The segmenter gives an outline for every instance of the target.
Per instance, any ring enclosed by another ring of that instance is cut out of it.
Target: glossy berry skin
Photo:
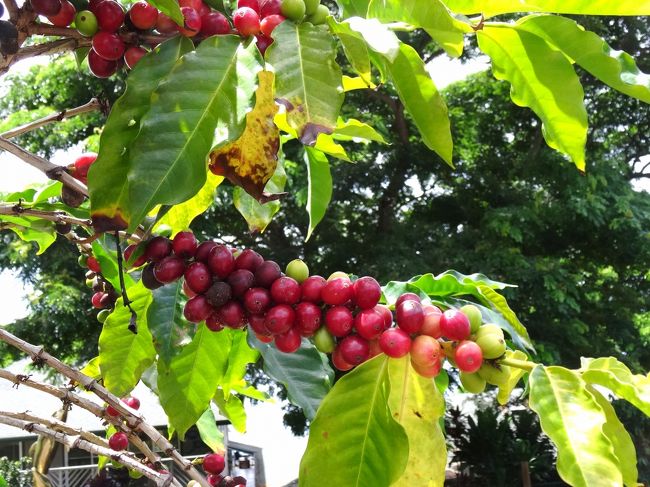
[[[442,336],[455,341],[461,341],[469,338],[471,329],[469,319],[460,311],[453,309],[449,309],[444,312],[440,318],[440,329]]]
[[[438,341],[432,337],[425,335],[419,335],[412,341],[410,353],[411,353],[411,360],[419,365],[423,367],[430,367],[440,360],[442,356],[442,350]]]
[[[135,244],[130,244],[132,245],[127,246],[123,253],[124,261],[125,265],[131,258],[131,257],[138,247],[139,246]],[[141,266],[146,263],[146,257],[144,253],[141,253],[127,268],[136,268]]]
[[[472,373],[478,371],[482,364],[483,360],[483,356],[480,346],[472,341],[467,340],[463,341],[455,348],[454,359],[459,370],[463,372]]]
[[[124,55],[124,59],[125,63],[129,69],[133,69],[144,55],[146,55],[148,51],[141,47],[133,46],[127,48]]]
[[[243,300],[245,308],[251,313],[256,314],[260,314],[265,312],[271,304],[272,301],[270,292],[267,289],[259,287],[255,287],[247,290]]]
[[[97,158],[97,153],[85,153],[78,157],[74,162],[74,172],[73,176],[77,179],[87,185],[87,177],[90,166],[94,163]]]
[[[231,300],[219,308],[219,315],[225,326],[235,329],[243,328],[246,323],[244,310],[241,304],[237,301]]]
[[[398,327],[410,334],[417,333],[420,331],[424,321],[424,314],[422,306],[419,302],[412,300],[401,302],[396,308],[396,320]]]
[[[241,7],[233,12],[232,17],[235,28],[241,35],[246,37],[260,33],[260,19],[258,13],[254,10],[248,7]]]
[[[198,295],[188,300],[183,311],[185,319],[193,323],[198,323],[207,319],[208,317],[214,310],[203,295]]]
[[[135,410],[139,409],[141,404],[139,399],[136,399],[138,398],[132,396],[128,396],[128,397],[122,399],[122,400],[126,405]]]
[[[400,328],[391,328],[383,332],[379,339],[379,346],[384,353],[390,357],[395,358],[400,358],[404,356],[409,352],[411,345],[411,340],[408,334]]]
[[[354,323],[354,319],[351,311],[346,306],[336,306],[327,310],[325,314],[325,325],[332,335],[336,337],[344,337],[350,334]]]
[[[66,27],[70,25],[75,19],[76,11],[75,7],[67,0],[61,0],[61,8],[59,12],[54,16],[48,17],[48,20],[54,25],[60,27]]]
[[[290,330],[283,334],[275,336],[275,344],[276,348],[282,352],[287,353],[292,353],[298,350],[300,346],[302,340],[301,335],[298,330],[294,326]]]
[[[154,268],[155,264],[151,263],[143,268],[141,276],[141,280],[143,284],[147,289],[154,290],[160,288],[163,284],[158,281],[155,277],[154,272]]]
[[[384,317],[381,312],[374,308],[363,310],[356,315],[354,319],[354,327],[359,336],[367,340],[374,340],[379,338],[379,337],[385,329]]]
[[[62,4],[60,0],[30,0],[32,8],[37,14],[42,15],[48,17],[57,15],[60,11],[62,7]]]
[[[172,247],[175,254],[182,257],[187,258],[195,255],[198,244],[196,238],[191,231],[184,231],[176,234],[172,242]]]
[[[125,51],[125,44],[117,34],[101,31],[93,36],[92,43],[93,50],[101,57],[106,60],[115,61],[121,58]]]
[[[154,269],[154,276],[160,283],[167,284],[175,281],[184,275],[185,267],[184,261],[181,258],[171,255],[156,263]]]
[[[255,281],[256,285],[261,287],[270,288],[275,281],[281,277],[281,271],[280,267],[276,262],[267,260],[260,265],[255,272]]]
[[[353,298],[353,291],[352,284],[349,278],[345,277],[338,277],[328,281],[322,290],[321,295],[323,302],[330,305],[343,305]]]
[[[238,0],[237,3],[237,8],[247,7],[252,9],[259,14],[260,12],[260,2],[257,0]]]
[[[210,252],[208,258],[208,264],[210,271],[220,279],[226,279],[235,268],[235,260],[230,250],[224,245],[216,245]]]
[[[201,16],[201,33],[207,37],[215,35],[225,35],[230,33],[231,27],[228,20],[221,12],[213,11]]]
[[[387,306],[379,304],[374,309],[382,314],[382,315],[384,319],[384,329],[388,329],[391,327],[393,320],[393,315],[391,311]]]
[[[301,293],[300,286],[295,279],[285,276],[278,279],[273,283],[270,289],[271,295],[274,301],[281,304],[294,304],[300,301]]]
[[[218,311],[213,311],[208,317],[205,321],[207,328],[214,332],[218,332],[224,329],[224,324],[220,315]]]
[[[265,316],[261,314],[248,314],[248,322],[250,326],[253,330],[257,336],[270,336],[273,334],[266,328],[265,321]]]
[[[113,0],[104,0],[98,4],[94,11],[98,21],[99,29],[106,32],[116,32],[123,24],[125,17],[124,11],[121,5]]]
[[[189,298],[191,298],[197,295],[197,293],[196,293],[188,286],[187,281],[184,280],[182,286],[182,290],[185,295]]]
[[[271,15],[277,15],[281,14],[281,8],[282,0],[260,0],[260,17],[263,18],[267,17]]]
[[[201,29],[201,18],[199,13],[194,9],[190,7],[181,7],[181,12],[184,18],[184,27],[177,26],[177,30],[182,35],[186,37],[192,37],[196,35]]]
[[[309,276],[309,268],[303,260],[299,259],[295,259],[287,264],[285,271],[286,275],[296,280],[300,284],[306,280]]]
[[[336,346],[336,347],[332,353],[332,362],[335,368],[341,371],[347,371],[353,369],[354,365],[347,362],[343,357],[341,351],[340,346]]]
[[[282,0],[281,7],[281,14],[287,18],[292,20],[296,22],[300,21],[305,16],[306,10],[306,6],[303,0]]]
[[[194,256],[195,260],[200,262],[207,263],[210,251],[218,245],[212,241],[206,241],[198,245],[196,252]]]
[[[421,298],[417,295],[413,293],[405,293],[401,295],[400,295],[395,304],[395,308],[397,308],[402,302],[410,300],[414,300],[418,302],[421,302]]]
[[[327,282],[323,277],[316,275],[307,278],[301,285],[301,291],[302,301],[307,301],[312,303],[319,304],[322,300],[321,293],[322,295],[322,290],[325,286]]]
[[[177,32],[178,25],[169,17],[163,13],[159,13],[158,18],[156,22],[156,30],[161,33],[166,34],[172,34]]]
[[[146,248],[145,253],[147,260],[154,262],[158,262],[164,258],[170,255],[173,249],[172,245],[170,240],[166,238],[161,236],[157,236],[150,240],[147,244]]]
[[[320,307],[310,302],[301,302],[295,307],[296,319],[295,326],[299,331],[302,336],[311,336],[320,328],[322,320],[322,313]]]
[[[355,366],[360,364],[369,358],[369,346],[368,341],[356,335],[350,335],[342,339],[338,346],[342,357],[346,362]]]
[[[255,271],[264,261],[260,254],[251,249],[244,249],[235,259],[235,268],[248,270],[254,273]]]
[[[314,25],[319,25],[324,24],[327,20],[327,18],[330,14],[329,8],[325,5],[318,5],[315,12],[307,17],[306,21],[310,22]]]
[[[101,300],[105,297],[105,293],[101,292],[97,292],[91,297],[91,302],[94,308],[99,309],[105,308],[104,307]]]
[[[202,16],[210,12],[211,10],[209,6],[205,4],[202,0],[179,0],[179,7],[189,7],[195,10]]]
[[[217,453],[213,453],[205,456],[203,460],[203,469],[208,473],[217,475],[221,473],[225,468],[225,460],[224,455]]]
[[[138,29],[143,30],[148,30],[153,28],[156,24],[159,12],[156,8],[144,1],[140,1],[133,4],[130,9],[128,14],[132,24]]]
[[[438,361],[433,364],[429,366],[423,366],[415,362],[411,361],[411,364],[415,371],[421,376],[427,378],[431,378],[435,377],[439,374],[442,367],[442,362]]]
[[[353,283],[353,287],[354,299],[357,306],[362,309],[369,309],[375,307],[379,302],[381,295],[381,288],[378,282],[374,278],[367,276],[360,278]]]
[[[440,329],[440,318],[442,315],[442,311],[437,307],[433,305],[423,305],[424,319],[422,327],[420,331],[421,334],[430,336],[434,338],[442,338],[442,333]]]
[[[201,262],[192,262],[186,269],[184,273],[185,282],[192,291],[197,294],[204,294],[212,285],[212,276],[207,265]]]
[[[237,269],[230,274],[227,281],[230,286],[232,291],[232,295],[236,297],[243,297],[246,292],[252,287],[254,286],[254,274],[248,270],[244,269]]]
[[[128,446],[129,442],[127,434],[123,432],[116,432],[109,438],[108,442],[111,449],[117,451],[121,451],[125,450]]]
[[[88,10],[81,10],[75,17],[75,25],[78,31],[83,35],[87,37],[92,37],[98,30],[98,25],[96,17],[92,11]]]
[[[114,74],[118,70],[118,65],[117,61],[107,60],[98,55],[92,48],[88,54],[88,62],[89,68],[93,75],[99,78],[107,78]]]
[[[99,261],[93,256],[89,256],[87,259],[86,264],[89,270],[96,273],[100,273],[101,271],[101,267]]]
[[[262,34],[258,34],[257,36],[256,34],[256,45],[261,54],[264,56],[265,53],[267,49],[274,41],[273,39]]]
[[[287,332],[291,329],[295,322],[295,312],[291,306],[284,304],[280,304],[273,307],[266,313],[265,324],[266,328],[274,335],[282,334]]]

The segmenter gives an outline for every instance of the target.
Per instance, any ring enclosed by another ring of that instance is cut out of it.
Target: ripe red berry
[[[392,313],[388,307],[384,305],[378,304],[374,309],[381,313],[384,319],[384,329],[389,329],[392,324],[393,320],[393,316]]]
[[[100,56],[92,49],[88,52],[88,63],[90,70],[95,77],[102,78],[108,78],[117,71],[118,67],[118,63],[115,61],[110,61],[105,59]]]
[[[230,33],[231,27],[228,19],[220,12],[214,11],[206,14],[201,17],[201,33],[207,37],[215,35],[225,35]]]
[[[421,302],[421,298],[416,294],[409,292],[403,294],[399,296],[395,304],[395,308],[397,308],[401,303],[405,301],[412,300],[419,302]]]
[[[419,335],[412,341],[411,348],[411,360],[416,363],[424,367],[429,367],[441,360],[442,352],[440,344],[436,339],[427,335]]]
[[[265,325],[269,332],[271,332],[274,336],[288,332],[292,327],[295,321],[295,313],[292,307],[285,304],[280,304],[271,308],[266,314],[265,321]]]
[[[411,340],[408,334],[400,328],[391,328],[383,332],[379,339],[379,344],[382,351],[390,357],[397,358],[403,357],[409,352],[411,345]]]
[[[207,265],[201,262],[192,262],[186,269],[184,273],[185,282],[192,291],[197,294],[204,294],[212,285],[212,276]]]
[[[380,311],[375,308],[363,310],[356,315],[354,321],[354,327],[358,334],[367,340],[373,340],[378,339],[381,334],[385,329],[384,317]]]
[[[347,362],[343,359],[341,352],[340,346],[337,346],[332,353],[332,362],[335,368],[341,371],[347,371],[353,368],[355,366]]]
[[[132,396],[128,396],[128,397],[122,399],[121,401],[123,402],[131,408],[137,410],[139,409],[141,404],[139,399],[136,399],[138,398]]]
[[[205,456],[203,460],[203,468],[207,473],[216,474],[220,474],[225,468],[225,460],[224,455],[217,453],[213,453]]]
[[[125,265],[131,258],[134,252],[138,249],[138,245],[134,244],[130,244],[125,248],[123,256]],[[146,257],[143,251],[129,266],[128,268],[136,268],[141,266],[146,263]]]
[[[98,4],[94,10],[100,30],[111,33],[117,31],[122,25],[124,21],[125,15],[123,8],[119,3],[113,0],[104,0]]]
[[[78,157],[74,162],[74,171],[73,176],[77,179],[87,185],[87,177],[90,166],[94,163],[97,158],[97,153],[85,153]]]
[[[271,304],[272,301],[270,292],[267,289],[259,287],[255,287],[247,290],[243,300],[245,308],[251,313],[256,314],[264,313]]]
[[[343,337],[348,335],[352,330],[354,319],[351,311],[346,306],[336,306],[327,310],[325,314],[325,325],[332,335],[336,337]]]
[[[151,239],[148,243],[145,251],[146,259],[153,262],[158,262],[164,258],[170,255],[173,249],[172,245],[170,240],[162,236],[158,236]]]
[[[374,278],[367,276],[360,278],[353,283],[353,287],[354,299],[357,306],[362,309],[369,309],[375,307],[378,303],[381,296],[381,288],[378,282]]]
[[[409,334],[414,333],[418,333],[420,330],[424,321],[424,314],[421,303],[413,300],[409,300],[401,303],[396,307],[396,321],[398,326]]]
[[[226,279],[235,268],[235,261],[231,251],[224,245],[216,245],[210,252],[208,258],[208,265],[211,272],[221,279]]]
[[[221,331],[225,326],[222,320],[220,313],[216,309],[206,318],[205,322],[207,328],[214,332]]]
[[[231,287],[232,295],[236,297],[243,297],[246,292],[254,285],[254,275],[251,271],[244,269],[237,269],[230,274],[228,278],[228,283]]]
[[[247,7],[252,9],[258,13],[259,15],[260,11],[260,4],[258,0],[238,0],[237,3],[237,8]]]
[[[250,271],[254,273],[259,266],[265,261],[260,254],[251,249],[245,249],[236,257],[235,262],[235,269],[245,269]]]
[[[281,0],[261,0],[260,5],[260,15],[262,19],[271,15],[277,15],[281,14]]]
[[[48,20],[54,25],[60,27],[66,27],[70,25],[74,20],[76,14],[76,10],[73,4],[66,0],[61,0],[61,8],[57,14],[53,16],[47,16]]]
[[[266,328],[265,321],[265,316],[260,314],[250,314],[248,317],[248,321],[250,326],[257,336],[270,336],[273,334]]]
[[[302,301],[306,301],[317,304],[321,303],[321,294],[323,289],[327,282],[324,278],[318,275],[314,275],[307,278],[301,285],[301,291]]]
[[[207,476],[207,480],[210,485],[211,486],[215,487],[221,484],[223,477],[220,475],[210,474]]]
[[[86,264],[89,270],[96,273],[100,273],[101,271],[101,267],[99,261],[93,256],[89,256]]]
[[[117,34],[101,31],[93,36],[92,43],[93,50],[102,58],[111,61],[115,61],[119,59],[123,56],[125,49],[125,44]]]
[[[262,34],[258,34],[257,36],[256,34],[256,45],[261,54],[264,55],[267,49],[274,41],[273,39]]]
[[[372,358],[382,353],[381,347],[380,347],[378,338],[377,340],[373,340],[369,341],[369,358]]]
[[[322,320],[322,313],[320,307],[310,302],[301,302],[295,307],[296,321],[295,325],[302,336],[312,336],[320,327]]]
[[[440,328],[440,319],[442,312],[439,308],[433,305],[423,305],[424,317],[424,321],[422,327],[420,331],[421,334],[430,336],[434,338],[440,338],[442,335]]]
[[[206,241],[198,245],[196,252],[194,256],[195,260],[200,262],[207,263],[210,251],[218,245],[212,241]]]
[[[242,328],[246,325],[244,309],[238,301],[230,300],[218,309],[218,312],[221,320],[224,325],[230,328],[237,329]]]
[[[196,252],[198,244],[196,239],[194,235],[191,231],[184,231],[176,234],[172,242],[173,252],[179,256],[186,258],[193,256]]]
[[[129,11],[129,16],[132,23],[137,29],[144,30],[152,29],[156,24],[159,12],[155,7],[144,1],[138,1],[132,5]]]
[[[154,275],[157,280],[162,283],[165,284],[173,282],[183,276],[185,269],[185,263],[181,258],[171,255],[156,263],[154,269]]]
[[[124,59],[125,63],[129,69],[133,69],[144,55],[145,55],[149,52],[147,50],[141,47],[137,46],[132,46],[127,48],[124,55]]]
[[[294,326],[285,333],[275,336],[275,342],[276,348],[282,352],[287,353],[292,353],[296,351],[300,348],[302,338],[298,330]]]
[[[455,348],[454,359],[459,370],[463,372],[472,373],[478,371],[482,364],[483,360],[483,354],[479,345],[472,341],[467,340],[463,341]]]
[[[184,23],[183,27],[177,25],[177,29],[184,37],[192,37],[196,35],[201,29],[201,18],[198,12],[194,9],[190,7],[181,7],[181,12],[184,18]]]
[[[284,16],[275,14],[263,18],[260,23],[260,29],[263,34],[268,37],[271,37],[271,34],[276,27],[285,20],[286,20]]]
[[[197,295],[188,300],[185,305],[183,311],[185,319],[193,323],[198,323],[207,319],[214,310],[203,295]]]
[[[179,7],[189,7],[195,10],[202,16],[210,12],[211,11],[210,7],[203,2],[203,0],[179,0]]]
[[[338,346],[343,359],[347,362],[355,366],[360,364],[368,359],[369,355],[369,344],[367,340],[356,335],[350,335],[342,339]]]
[[[235,10],[232,15],[233,23],[237,31],[243,36],[249,36],[257,34],[260,32],[260,19],[258,13],[254,10],[248,7],[242,7]]]
[[[94,293],[91,299],[91,302],[94,308],[101,309],[105,307],[102,303],[102,301],[105,295],[105,293],[101,292],[97,292],[95,293]]]
[[[62,4],[60,0],[30,0],[32,8],[37,14],[42,15],[47,17],[54,16],[58,14],[62,8]]]
[[[443,336],[451,340],[458,341],[466,340],[470,336],[471,328],[469,320],[462,312],[454,309],[449,309],[444,312],[440,318],[440,330]]]
[[[427,378],[433,378],[439,374],[442,367],[442,361],[438,360],[433,364],[429,366],[423,366],[419,364],[412,361],[411,359],[411,364],[415,371],[421,376]]]
[[[161,33],[166,34],[172,34],[177,32],[178,25],[168,16],[161,12],[158,16],[156,23],[156,30]]]
[[[255,272],[255,279],[256,285],[261,287],[270,288],[275,281],[281,277],[281,270],[279,266],[276,262],[272,261],[264,261],[257,269]]]
[[[326,282],[326,283],[321,292],[322,301],[330,305],[342,305],[348,302],[353,296],[353,291],[352,284],[349,278],[345,277],[338,277]]]
[[[129,442],[127,434],[123,432],[116,432],[110,437],[108,442],[111,449],[116,451],[120,451],[125,450],[128,446]]]
[[[301,293],[300,286],[296,280],[286,276],[280,278],[273,282],[270,289],[271,295],[273,299],[276,303],[287,304],[294,304],[300,301]]]
[[[185,295],[189,298],[191,298],[197,295],[188,285],[186,280],[184,280],[182,286],[182,290]]]

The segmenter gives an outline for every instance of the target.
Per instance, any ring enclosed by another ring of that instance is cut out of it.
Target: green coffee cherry
[[[323,326],[316,331],[313,339],[316,347],[320,352],[328,354],[333,352],[336,344],[334,338],[326,327]]]
[[[300,259],[294,259],[287,265],[285,273],[289,277],[293,278],[299,283],[301,283],[309,277],[309,269],[306,263]]]
[[[99,311],[97,315],[97,319],[100,323],[104,323],[108,317],[111,313],[111,310],[105,309],[100,311]]]
[[[320,25],[326,22],[327,18],[330,14],[328,7],[324,5],[318,5],[318,6],[315,12],[306,19],[314,25]]]
[[[504,339],[495,333],[488,333],[477,337],[476,342],[482,350],[484,359],[495,359],[503,355],[506,350],[506,345]]]
[[[304,1],[306,8],[305,15],[309,16],[314,14],[317,10],[320,4],[320,0],[304,0]]]
[[[498,325],[489,323],[481,326],[476,333],[476,339],[482,336],[490,334],[494,334],[504,339],[504,333],[502,329]]]
[[[79,266],[83,268],[87,268],[87,264],[88,256],[84,254],[81,254],[78,258],[78,260],[77,261]]]
[[[302,20],[305,15],[306,11],[306,6],[304,0],[282,0],[281,8],[281,12],[283,16],[293,21],[298,22]]]
[[[484,391],[486,387],[486,380],[481,377],[478,373],[468,373],[460,371],[460,377],[461,383],[465,391],[476,394],[480,393]]]
[[[75,19],[75,25],[78,31],[84,36],[88,37],[92,37],[98,30],[98,24],[97,19],[93,12],[86,10],[82,10],[76,14]]]
[[[484,362],[480,369],[477,372],[480,377],[484,379],[487,383],[498,386],[502,386],[506,384],[510,376],[511,372],[510,367],[505,365],[494,366],[490,363]]]
[[[346,273],[341,271],[337,271],[333,273],[328,277],[327,281],[330,281],[336,278],[349,278],[349,275]]]
[[[481,325],[482,321],[482,316],[480,310],[475,305],[466,305],[460,308],[460,311],[467,316],[470,322],[471,334],[475,334],[479,329]]]

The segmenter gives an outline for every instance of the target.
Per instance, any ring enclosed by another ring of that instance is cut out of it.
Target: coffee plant
[[[447,371],[457,369],[463,390],[475,394],[494,387],[499,404],[506,404],[515,387],[525,387],[529,405],[557,450],[557,471],[572,486],[637,486],[637,463],[634,445],[607,398],[611,392],[650,416],[650,376],[635,374],[614,357],[583,358],[579,370],[536,363],[534,343],[501,292],[510,285],[479,274],[465,275],[452,270],[380,284],[371,276],[356,277],[352,268],[321,277],[299,258],[283,264],[226,241],[200,241],[189,229],[192,220],[212,206],[216,189],[226,178],[234,187],[234,203],[253,231],[263,231],[280,208],[285,182],[283,144],[300,143],[307,171],[308,239],[322,220],[332,196],[331,158],[351,160],[342,142],[385,142],[379,132],[362,121],[340,115],[347,91],[370,90],[380,98],[392,86],[434,158],[453,167],[451,130],[445,102],[405,33],[424,31],[447,55],[459,58],[469,37],[490,60],[494,76],[511,84],[511,101],[534,111],[541,121],[545,141],[584,171],[588,116],[575,64],[610,88],[650,103],[650,84],[631,56],[613,47],[569,17],[559,15],[650,15],[649,2],[425,0],[342,0],[326,5],[314,0],[151,0],[125,4],[109,0],[4,0],[9,19],[0,21],[0,73],[7,72],[13,63],[32,56],[70,52],[98,78],[127,70],[126,89],[111,107],[97,100],[0,133],[0,148],[44,172],[52,182],[2,196],[0,226],[45,251],[60,234],[78,247],[101,330],[98,355],[80,371],[0,328],[0,338],[70,379],[68,386],[51,386],[2,370],[1,378],[60,397],[67,404],[84,408],[107,421],[106,439],[75,429],[58,420],[0,411],[0,421],[95,453],[161,485],[178,485],[139,436],[146,435],[193,479],[191,485],[245,486],[244,478],[222,476],[225,466],[223,443],[214,424],[211,403],[242,429],[242,395],[263,401],[266,396],[245,381],[246,367],[261,357],[266,374],[286,386],[289,398],[311,420],[309,442],[300,466],[300,486],[442,486],[448,461],[442,424]],[[109,114],[96,151],[59,166],[18,146],[11,138],[95,109]],[[158,395],[174,432],[181,438],[195,424],[212,453],[191,464],[137,412],[141,402],[129,395],[141,379]],[[74,391],[87,389],[106,402],[101,407]],[[337,61],[346,58],[345,73]]]

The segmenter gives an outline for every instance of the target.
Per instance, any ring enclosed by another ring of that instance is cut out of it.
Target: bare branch
[[[79,448],[97,455],[105,456],[121,463],[131,469],[137,471],[161,486],[170,484],[172,473],[162,474],[142,464],[137,458],[125,451],[117,451],[90,442],[78,436],[72,436],[61,432],[55,431],[43,425],[10,417],[4,416],[0,413],[0,423],[15,427],[30,432],[34,432],[41,436],[45,436],[65,445],[70,448]]]
[[[62,52],[73,51],[81,47],[89,47],[92,42],[88,39],[76,39],[65,38],[47,42],[23,47],[13,56],[11,64],[13,64],[23,59],[44,55],[51,55],[58,54]]]
[[[0,215],[21,215],[37,217],[42,219],[59,223],[67,223],[89,227],[92,225],[90,220],[73,217],[62,211],[53,211],[37,210],[25,207],[20,204],[0,204]]]
[[[10,20],[14,21],[19,17],[20,11],[20,10],[15,0],[4,0],[4,3],[8,11]]]

